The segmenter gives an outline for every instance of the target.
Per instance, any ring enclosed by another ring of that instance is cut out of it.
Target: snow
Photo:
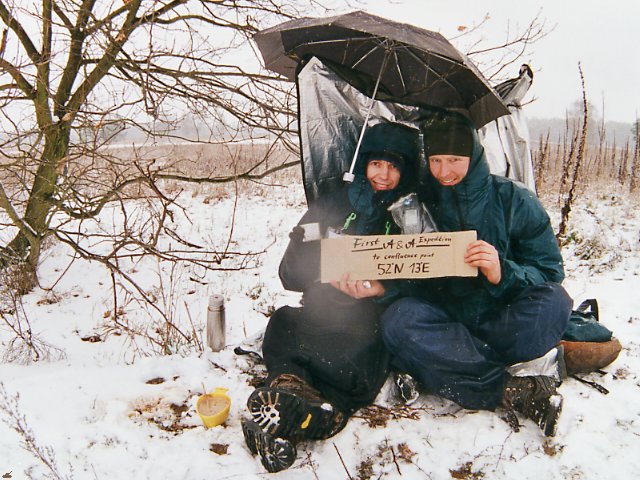
[[[444,399],[424,394],[411,406],[397,405],[388,382],[371,409],[358,412],[343,431],[329,440],[299,444],[297,461],[289,470],[269,475],[245,446],[240,425],[254,374],[262,370],[247,356],[234,355],[233,347],[264,329],[269,311],[286,304],[296,305],[300,295],[282,290],[276,270],[287,241],[287,233],[305,209],[301,187],[295,181],[285,188],[267,188],[240,197],[233,222],[233,199],[182,194],[183,212],[176,212],[174,227],[190,241],[237,251],[263,252],[251,257],[248,269],[210,272],[187,266],[175,268],[149,260],[132,262],[128,271],[147,291],[154,291],[159,305],[170,308],[178,325],[193,325],[203,342],[208,296],[219,292],[226,299],[227,347],[220,352],[202,351],[173,338],[172,355],[164,355],[142,336],[132,336],[112,322],[113,297],[109,272],[95,262],[71,261],[69,250],[60,245],[51,246],[44,256],[40,272],[41,287],[22,298],[24,312],[36,337],[47,344],[48,358],[23,365],[24,353],[9,341],[14,337],[4,323],[0,323],[0,350],[6,361],[0,365],[0,475],[10,473],[12,478],[137,479],[316,478],[320,479],[409,478],[573,479],[640,478],[640,358],[640,254],[640,218],[635,201],[619,193],[581,195],[572,213],[570,243],[563,249],[567,273],[565,286],[576,302],[593,297],[599,300],[603,322],[614,331],[624,349],[603,376],[595,373],[583,377],[608,389],[608,395],[571,378],[558,389],[565,399],[556,437],[547,440],[532,422],[522,419],[520,432],[513,432],[497,413],[465,410]],[[199,394],[226,387],[232,403],[226,424],[206,430],[194,409]],[[118,306],[124,310],[119,320],[152,337],[159,322],[153,309],[125,297]],[[118,215],[105,210],[99,227],[108,232]],[[557,226],[559,207],[552,201],[545,202]],[[18,419],[24,434],[14,431]]]

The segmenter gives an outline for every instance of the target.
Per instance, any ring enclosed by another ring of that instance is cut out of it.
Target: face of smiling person
[[[375,191],[392,190],[396,188],[400,182],[401,174],[400,170],[393,163],[383,160],[378,160],[374,159],[368,162],[366,172],[366,176],[372,187]]]
[[[470,157],[453,155],[432,155],[428,157],[430,170],[435,179],[443,186],[453,186],[459,184],[468,173],[470,162]]]

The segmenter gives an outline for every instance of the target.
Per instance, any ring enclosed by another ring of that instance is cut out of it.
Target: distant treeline
[[[568,119],[552,118],[538,118],[526,117],[532,144],[540,141],[541,137],[546,141],[548,135],[548,141],[552,143],[563,143],[566,135],[576,131],[578,123],[583,118],[575,117],[568,117]],[[627,142],[634,144],[634,137],[631,123],[608,121],[604,123],[604,139],[602,131],[603,126],[601,120],[594,118],[589,118],[587,141],[588,145],[599,145],[603,143],[609,146],[624,147]],[[225,132],[223,127],[213,128],[210,124],[205,125],[190,118],[186,120],[167,128],[172,134],[185,139],[198,139],[203,140],[207,138],[223,141],[228,139],[229,134]],[[123,143],[142,140],[145,136],[144,132],[137,129],[129,128],[112,137],[112,142]]]
[[[633,144],[635,140],[632,131],[633,124],[621,122],[605,121],[603,130],[602,120],[589,118],[587,141],[588,145],[598,145],[602,142],[610,146],[624,147],[627,142]],[[527,120],[531,142],[536,144],[542,137],[545,141],[548,135],[548,141],[552,143],[564,143],[564,139],[567,134],[572,135],[578,120],[583,121],[575,117],[566,119],[552,118],[534,118],[528,117]]]

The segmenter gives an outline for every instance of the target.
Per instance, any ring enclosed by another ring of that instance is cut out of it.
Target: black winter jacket
[[[398,229],[387,210],[388,205],[400,194],[396,191],[374,192],[367,179],[359,174],[353,183],[336,192],[318,199],[303,216],[297,225],[319,222],[321,234],[325,237],[328,229],[333,228],[346,234],[359,235],[393,233],[398,233]],[[295,291],[304,291],[320,281],[320,241],[302,242],[293,238],[289,243],[279,267],[279,275],[285,289]],[[355,218],[347,224],[347,220],[351,214],[355,214]]]

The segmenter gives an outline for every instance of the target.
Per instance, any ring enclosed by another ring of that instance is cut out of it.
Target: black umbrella
[[[254,38],[263,56],[266,67],[294,81],[298,63],[312,56],[346,67],[372,80],[375,86],[370,96],[414,106],[438,107],[462,113],[468,116],[478,128],[499,117],[509,113],[507,107],[472,62],[439,33],[395,22],[359,11],[326,18],[303,18],[289,21],[257,33]]]

